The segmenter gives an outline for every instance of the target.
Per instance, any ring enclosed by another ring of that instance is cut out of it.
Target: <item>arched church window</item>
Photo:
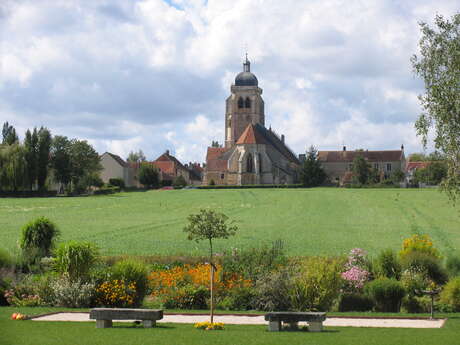
[[[243,98],[240,97],[238,100],[238,108],[242,108],[244,107],[244,103]]]
[[[245,108],[251,108],[251,101],[249,97],[248,96],[245,100]]]
[[[251,154],[248,154],[247,158],[246,167],[247,172],[253,172],[254,165],[253,162],[253,158]]]

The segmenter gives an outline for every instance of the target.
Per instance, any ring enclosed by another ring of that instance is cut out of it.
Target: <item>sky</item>
[[[7,121],[15,127],[21,139],[28,128],[46,126],[53,134],[88,140],[101,154],[106,151],[126,157],[130,151],[143,150],[149,160],[154,160],[167,149],[183,162],[205,162],[206,149],[213,140],[224,142],[225,102],[236,74],[240,72],[246,51],[263,92],[266,126],[285,136],[287,145],[298,155],[312,145],[321,150],[341,150],[344,145],[349,149],[394,150],[404,145],[406,154],[423,151],[420,138],[415,135],[414,123],[421,111],[418,95],[424,92],[423,82],[413,74],[410,58],[417,53],[420,36],[419,21],[432,23],[436,14],[450,17],[460,10],[459,0],[189,0],[0,0],[0,123]]]

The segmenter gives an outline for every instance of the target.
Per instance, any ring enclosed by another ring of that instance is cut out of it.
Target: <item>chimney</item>
[[[166,154],[169,155],[170,153],[170,151],[168,150],[166,150]]]
[[[346,146],[343,146],[343,151],[346,151]]]
[[[404,149],[404,145],[402,143],[401,148],[402,152]]]
[[[281,136],[281,140],[284,144],[285,140],[285,137],[283,133]]]

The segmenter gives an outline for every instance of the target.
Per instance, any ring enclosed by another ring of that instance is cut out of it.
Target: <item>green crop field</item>
[[[403,239],[415,233],[429,234],[444,255],[460,247],[460,209],[451,205],[445,195],[435,190],[397,189],[351,189],[317,188],[312,189],[261,189],[156,191],[123,193],[107,196],[15,199],[11,198],[0,199],[0,246],[10,251],[16,250],[21,228],[25,223],[39,216],[47,216],[58,225],[62,233],[60,240],[85,240],[95,242],[106,255],[130,254],[143,255],[200,255],[206,253],[207,244],[188,241],[183,230],[188,215],[196,212],[201,208],[211,208],[225,213],[240,226],[236,236],[227,240],[216,240],[217,251],[258,246],[279,239],[284,240],[286,251],[291,255],[343,254],[355,247],[361,247],[373,254],[384,248],[399,249]]]

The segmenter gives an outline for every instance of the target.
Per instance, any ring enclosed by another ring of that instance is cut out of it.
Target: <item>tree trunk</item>
[[[214,282],[213,284],[214,278],[214,266],[212,261],[213,257],[212,241],[211,239],[209,240],[210,244],[210,280],[211,278],[210,285],[210,319],[211,325],[213,324],[214,308],[214,297],[213,288]]]

